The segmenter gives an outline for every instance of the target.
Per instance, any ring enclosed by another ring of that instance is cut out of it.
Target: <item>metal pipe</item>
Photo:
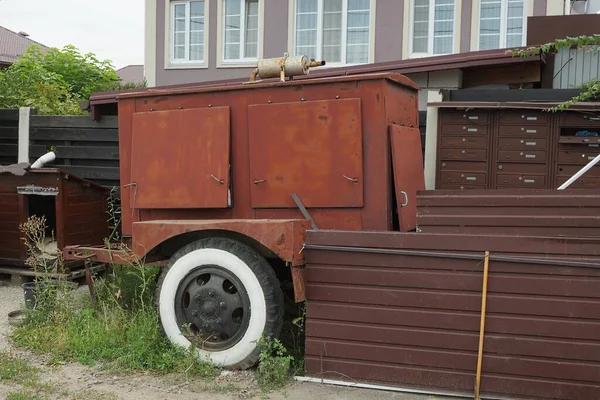
[[[563,190],[570,186],[573,182],[583,175],[600,161],[600,155],[598,155],[591,161],[579,171],[560,186],[557,190]]]
[[[330,385],[364,389],[378,390],[394,392],[420,394],[434,396],[438,396],[462,398],[467,398],[469,395],[465,393],[456,393],[440,391],[433,391],[413,389],[409,389],[373,384],[353,382],[348,382],[336,380],[319,378],[300,376],[295,376],[293,379],[299,382],[326,384]]]
[[[279,77],[281,81],[285,81],[285,78],[290,78],[295,76],[308,75],[310,68],[324,66],[327,62],[321,61],[309,60],[307,56],[289,56],[286,52],[283,57],[259,60],[256,69],[252,71],[250,78],[250,83],[254,83],[257,77],[264,79]]]
[[[31,166],[32,169],[42,168],[44,165],[55,160],[57,155],[53,152],[48,152],[36,160]]]

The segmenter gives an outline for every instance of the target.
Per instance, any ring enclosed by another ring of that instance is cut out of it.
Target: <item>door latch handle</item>
[[[215,180],[217,182],[222,185],[224,184],[224,180],[217,178],[215,175],[211,174],[211,178]]]
[[[343,178],[347,179],[347,180],[352,182],[356,184],[358,183],[358,178],[352,178],[345,175],[343,175]]]
[[[405,191],[400,191],[401,194],[404,195],[405,199],[405,202],[401,203],[401,207],[405,207],[409,204],[409,200],[408,195]]]

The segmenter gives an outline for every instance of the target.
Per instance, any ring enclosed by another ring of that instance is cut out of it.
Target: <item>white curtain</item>
[[[323,59],[330,63],[367,63],[369,58],[370,4],[370,0],[298,0],[296,11],[296,55],[304,54],[310,58]]]
[[[224,37],[224,58],[227,60],[237,60],[247,58],[256,58],[258,55],[258,0],[225,0],[224,3],[225,32]]]
[[[454,13],[455,9],[454,0],[414,0],[413,19],[413,53],[430,54],[449,54],[453,52],[454,32]]]
[[[503,48],[521,46],[523,38],[524,4],[524,0],[481,0],[479,47],[480,50],[486,50]]]

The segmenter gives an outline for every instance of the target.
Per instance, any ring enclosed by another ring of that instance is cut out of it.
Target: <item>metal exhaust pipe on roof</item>
[[[309,60],[307,56],[290,56],[286,52],[283,57],[259,60],[257,68],[251,72],[250,83],[255,83],[257,77],[264,79],[280,77],[280,81],[284,82],[286,78],[291,78],[295,76],[308,75],[311,68],[327,65],[325,61],[321,61]]]

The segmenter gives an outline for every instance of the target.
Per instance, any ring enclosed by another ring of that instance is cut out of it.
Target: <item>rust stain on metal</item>
[[[303,220],[245,220],[226,219],[222,220],[183,220],[161,221],[148,221],[135,223],[133,227],[133,251],[139,256],[144,255],[166,240],[182,234],[188,231],[202,231],[209,230],[214,231],[237,232],[255,240],[274,252],[286,262],[295,263],[296,259],[295,255],[300,251],[302,244],[295,242],[292,238],[310,228],[310,222]]]
[[[132,147],[132,175],[131,180],[137,184],[137,192],[135,208],[165,208],[169,209],[188,208],[226,208],[228,204],[228,197],[230,154],[230,107],[217,107],[210,109],[202,108],[133,114]]]
[[[258,208],[279,208],[295,206],[290,194],[296,191],[307,208],[326,207],[361,207],[363,203],[363,168],[361,104],[360,99],[348,99],[344,100],[312,101],[301,103],[290,103],[270,105],[254,105],[249,107],[250,171],[254,179],[264,179],[266,183],[252,188],[252,206]],[[350,176],[356,180],[357,185],[349,184],[343,176]],[[295,123],[288,123],[291,118]]]
[[[394,182],[399,221],[400,231],[405,232],[414,230],[417,225],[416,217],[417,203],[417,192],[424,190],[425,188],[424,172],[421,153],[422,149],[420,131],[415,128],[411,128],[392,124],[389,128],[389,133],[391,142]]]
[[[276,242],[277,245],[280,246],[285,242],[285,235],[283,232],[279,237]]]

